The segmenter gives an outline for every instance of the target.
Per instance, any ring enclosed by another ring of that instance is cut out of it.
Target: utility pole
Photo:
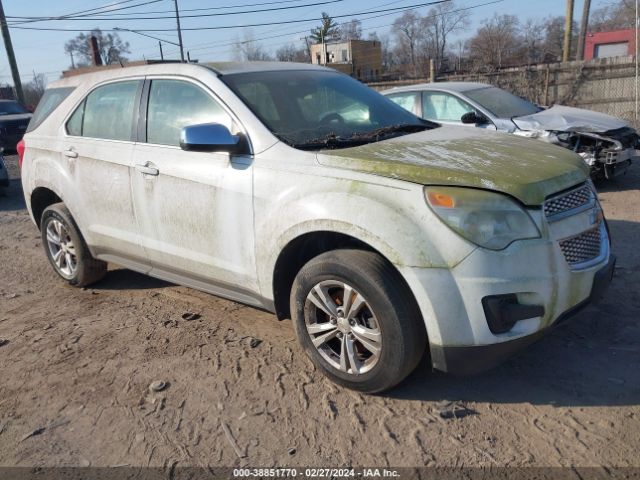
[[[180,53],[181,57],[181,61],[184,62],[185,60],[183,44],[180,22],[178,3],[178,0],[174,0],[176,16],[177,26],[177,30],[179,42]]]
[[[0,0],[0,25],[8,59],[10,66],[17,98],[20,103],[24,103],[24,95],[17,65],[14,52],[9,29],[7,24],[3,6],[2,4],[2,0]]]
[[[574,0],[567,0],[567,8],[565,20],[565,32],[564,39],[563,58],[563,62],[568,62],[570,58],[571,45],[573,24]]]
[[[162,60],[164,60],[163,50],[162,46],[162,42],[160,40],[158,41],[160,52],[161,61]]]
[[[585,47],[586,37],[588,33],[590,12],[591,0],[585,0],[584,5],[582,18],[581,22],[580,35],[578,40],[577,55],[577,60],[580,61],[584,60]]]

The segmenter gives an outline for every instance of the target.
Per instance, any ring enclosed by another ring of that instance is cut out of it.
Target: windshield
[[[7,101],[5,102],[0,102],[0,115],[5,115],[20,114],[31,113],[27,109],[18,103],[13,101]]]
[[[369,143],[434,127],[438,125],[423,120],[408,112],[383,96],[354,79],[339,73],[320,71],[295,71],[279,72],[275,71],[233,74],[220,77],[247,105],[274,135],[287,144],[299,149],[343,148],[355,145]]]
[[[490,112],[494,116],[500,118],[512,118],[535,114],[543,110],[541,108],[528,101],[496,87],[488,87],[465,92],[466,96],[480,105]]]

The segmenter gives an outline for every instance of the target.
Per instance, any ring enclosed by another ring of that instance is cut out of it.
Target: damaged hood
[[[581,183],[587,179],[589,171],[583,159],[570,151],[538,141],[484,130],[461,127],[442,127],[435,129],[351,148],[321,151],[317,155],[318,162],[326,166],[351,170],[427,185],[442,185],[472,187],[498,191],[517,198],[526,205],[540,206],[548,196]]]
[[[526,131],[548,131],[571,132],[602,133],[627,127],[629,124],[624,121],[608,115],[588,110],[562,106],[555,106],[547,110],[531,115],[515,118],[513,120],[517,127]]]

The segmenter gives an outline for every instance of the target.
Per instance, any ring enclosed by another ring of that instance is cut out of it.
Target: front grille
[[[566,194],[547,200],[544,205],[544,210],[546,217],[551,217],[589,205],[595,200],[595,195],[590,185],[587,184]]]
[[[564,240],[560,242],[560,247],[565,258],[568,264],[573,266],[594,260],[598,258],[602,252],[603,244],[601,232],[602,224],[581,234]]]

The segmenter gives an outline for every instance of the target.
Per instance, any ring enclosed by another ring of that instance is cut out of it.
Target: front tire
[[[74,220],[67,208],[61,202],[47,207],[42,214],[41,225],[42,240],[46,255],[57,274],[71,285],[78,287],[84,287],[92,284],[102,279],[107,271],[107,263],[93,258]]]
[[[308,356],[333,381],[345,387],[367,393],[378,393],[396,386],[413,371],[423,356],[427,342],[425,327],[416,303],[401,276],[386,260],[374,252],[344,249],[324,253],[308,262],[299,272],[294,282],[291,295],[291,311],[298,340]]]

